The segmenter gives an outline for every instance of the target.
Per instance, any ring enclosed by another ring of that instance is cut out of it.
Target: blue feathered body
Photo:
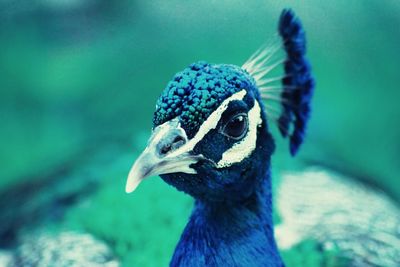
[[[271,193],[269,176],[260,185],[260,189],[250,198],[244,203],[205,203],[196,201],[194,210],[177,246],[173,257],[171,261],[170,266],[174,267],[179,266],[197,267],[204,266],[221,266],[256,267],[260,266],[267,267],[280,267],[284,266],[278,252],[273,234]]]
[[[186,133],[189,139],[193,138],[199,129],[214,110],[218,108],[225,99],[242,90],[246,91],[246,97],[239,101],[233,101],[221,116],[220,122],[222,126],[227,124],[224,120],[236,113],[244,112],[248,113],[258,102],[260,106],[259,121],[255,130],[257,136],[254,150],[239,162],[235,162],[230,166],[219,168],[209,162],[219,162],[226,151],[230,150],[238,141],[221,133],[221,127],[215,126],[206,133],[193,149],[193,154],[203,155],[210,161],[198,162],[192,167],[196,169],[195,175],[186,173],[168,173],[160,175],[163,180],[196,198],[194,210],[177,246],[170,264],[172,267],[179,266],[197,267],[204,266],[271,267],[284,267],[275,242],[272,218],[272,204],[270,170],[270,157],[274,150],[274,141],[268,130],[268,123],[255,78],[244,69],[231,65],[221,64],[217,65],[199,61],[176,75],[168,85],[159,99],[153,121],[155,128],[179,116],[179,124]],[[280,18],[279,29],[287,56],[285,63],[285,76],[282,81],[284,88],[282,94],[283,112],[280,119],[280,131],[285,136],[290,135],[290,152],[295,154],[303,140],[306,126],[310,111],[310,102],[314,85],[314,81],[310,73],[310,66],[305,56],[305,36],[300,22],[291,10],[284,10]]]

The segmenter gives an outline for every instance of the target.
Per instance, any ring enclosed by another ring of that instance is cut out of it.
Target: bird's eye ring
[[[248,128],[248,121],[247,114],[243,113],[241,113],[234,116],[223,126],[222,131],[223,134],[229,137],[237,140],[243,138],[247,132]]]

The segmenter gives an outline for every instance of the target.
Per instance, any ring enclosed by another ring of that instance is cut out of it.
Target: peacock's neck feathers
[[[208,203],[196,200],[193,212],[177,246],[173,257],[169,266],[280,266],[284,266],[278,252],[274,237],[271,213],[272,201],[269,176],[261,182],[259,189],[248,198],[239,202],[220,202]]]

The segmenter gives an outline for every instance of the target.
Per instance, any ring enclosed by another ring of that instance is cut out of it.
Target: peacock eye
[[[248,127],[248,122],[247,115],[245,114],[237,114],[237,115],[231,118],[222,129],[222,133],[229,137],[233,138],[234,139],[240,139],[246,134]]]

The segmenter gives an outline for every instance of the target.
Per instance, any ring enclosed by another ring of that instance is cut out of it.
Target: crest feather
[[[245,70],[253,77],[264,101],[273,101],[278,102],[280,109],[279,116],[270,104],[266,105],[267,113],[276,120],[280,131],[283,137],[289,136],[290,142],[290,154],[295,155],[304,139],[306,127],[310,114],[310,104],[315,85],[314,79],[311,73],[311,67],[306,56],[306,40],[304,31],[301,22],[290,9],[284,9],[281,14],[278,26],[278,32],[281,39],[281,44],[277,45],[263,46],[252,55],[242,67]],[[271,78],[267,75],[283,63],[284,74],[280,76]],[[272,59],[282,47],[285,53],[284,59],[276,60],[271,64]],[[281,82],[281,85],[274,85],[273,82]]]

